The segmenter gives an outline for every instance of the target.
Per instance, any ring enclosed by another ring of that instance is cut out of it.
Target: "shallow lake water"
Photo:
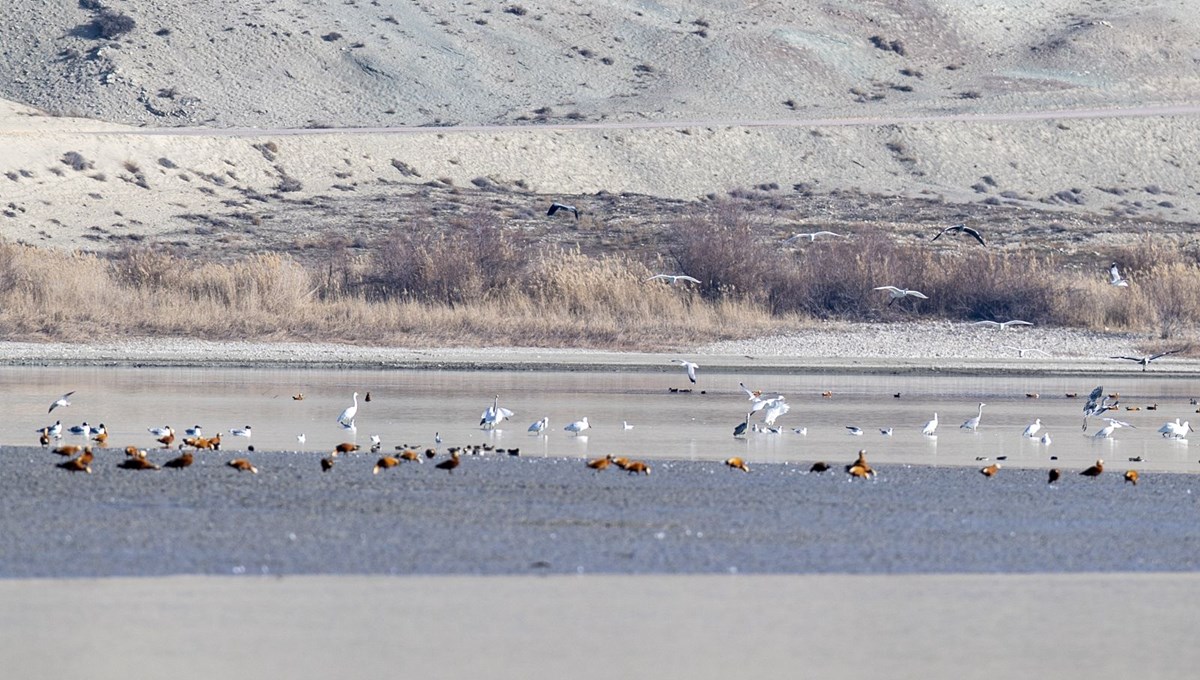
[[[770,462],[850,459],[859,448],[868,449],[873,461],[975,466],[977,458],[1007,457],[1007,465],[1037,467],[1085,465],[1100,457],[1116,466],[1141,456],[1140,469],[1187,471],[1198,469],[1200,452],[1190,451],[1188,442],[1162,440],[1156,431],[1167,420],[1200,420],[1190,399],[1200,391],[1195,381],[1151,376],[1086,379],[1081,378],[722,374],[701,372],[700,382],[692,387],[682,373],[221,369],[68,367],[16,367],[0,369],[0,383],[8,416],[0,424],[0,445],[36,445],[37,429],[61,419],[65,425],[105,423],[113,446],[154,446],[148,427],[170,425],[178,431],[199,423],[207,435],[224,432],[224,450],[243,449],[252,443],[258,451],[327,451],[341,441],[354,441],[368,449],[371,435],[379,435],[387,451],[399,444],[431,447],[438,432],[445,446],[487,443],[520,450],[520,456],[596,456],[608,453],[654,459],[719,460],[733,455]],[[768,396],[785,394],[792,410],[778,420],[782,433],[750,432],[744,439],[731,436],[751,403],[737,386],[740,381]],[[1085,434],[1080,428],[1086,394],[1098,384],[1121,396],[1121,411],[1113,415],[1137,427],[1117,430],[1112,439],[1098,440],[1089,436],[1105,423],[1093,420]],[[495,396],[517,415],[496,432],[480,431],[479,417]],[[358,391],[360,396],[356,431],[345,430],[334,421]],[[1049,447],[1020,435],[1033,418],[1040,418],[1053,440]],[[572,436],[562,426],[586,416],[593,427],[584,436]],[[975,415],[980,401],[986,403],[978,432],[960,430],[960,424]],[[51,400],[73,389],[72,405],[46,414]],[[527,426],[546,415],[551,421],[545,436],[529,436]],[[919,430],[937,411],[941,423],[936,437],[925,437]],[[229,428],[252,425],[252,439],[230,437]],[[849,425],[863,428],[863,436],[848,435]]]

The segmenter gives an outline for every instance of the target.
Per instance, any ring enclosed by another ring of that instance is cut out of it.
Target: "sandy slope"
[[[1062,0],[1011,8],[913,0],[835,6],[813,3],[515,3],[493,7],[468,3],[337,3],[203,1],[168,7],[132,0],[116,9],[136,20],[135,29],[110,41],[95,37],[96,11],[18,1],[0,24],[0,97],[99,119],[47,118],[20,104],[0,101],[0,236],[30,243],[101,250],[147,240],[208,248],[222,245],[212,232],[244,249],[276,247],[280,234],[341,228],[350,220],[371,221],[374,201],[426,200],[411,190],[427,182],[460,193],[468,203],[487,203],[471,182],[508,192],[513,204],[529,193],[572,196],[603,221],[611,217],[594,194],[627,192],[688,200],[762,185],[764,200],[846,192],[902,202],[916,197],[963,206],[943,218],[985,222],[996,211],[1034,207],[1042,212],[1027,222],[1047,233],[1071,232],[1060,247],[1092,248],[1133,238],[1140,229],[1186,234],[1200,209],[1195,183],[1200,146],[1200,118],[1190,113],[1099,119],[995,120],[996,115],[1062,110],[1102,110],[1195,102],[1200,85],[1191,63],[1200,15],[1183,2],[1163,2],[1146,9]],[[270,127],[411,125],[456,125],[407,133],[283,134]],[[862,125],[749,126],[748,120],[865,119]],[[213,129],[142,137],[122,125],[209,127]],[[679,127],[551,129],[546,123],[635,124],[642,121]],[[813,200],[782,213],[782,220],[809,220],[822,204]],[[1112,220],[1108,230],[1071,223],[1077,216]],[[526,127],[471,131],[466,125],[529,123]],[[979,120],[924,120],[943,114],[981,114]],[[265,128],[228,138],[219,129],[232,126]],[[78,171],[62,160],[69,151],[81,155]]]

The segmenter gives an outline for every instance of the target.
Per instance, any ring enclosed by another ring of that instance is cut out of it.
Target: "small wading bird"
[[[980,233],[976,230],[963,224],[957,224],[943,229],[930,240],[935,241],[943,235],[950,233],[961,233],[966,234],[972,237],[982,245],[986,247],[986,244]]]
[[[66,393],[51,403],[48,410],[48,413],[53,411],[56,408],[61,406],[64,407],[72,405],[69,399],[76,391],[72,391],[67,393]]]
[[[1110,356],[1109,359],[1116,359],[1133,361],[1141,365],[1144,373],[1147,369],[1149,363],[1162,357],[1184,351],[1188,347],[1182,347],[1152,355],[1136,357],[1130,356]]]
[[[681,367],[684,368],[691,383],[695,384],[697,382],[696,371],[699,367],[698,364],[682,359],[673,359],[672,361],[680,364]]]
[[[816,237],[821,236],[825,236],[844,237],[844,235],[829,231],[820,231],[805,233],[796,233],[782,242],[786,245],[789,245],[802,239],[808,239],[810,243],[815,242]]]
[[[981,321],[973,322],[973,325],[980,326],[984,326],[1005,330],[1010,326],[1029,326],[1033,323],[1022,320],[1011,320],[1003,322],[999,322],[988,320],[983,320]]]
[[[573,214],[576,220],[578,220],[580,213],[576,206],[564,204],[557,202],[552,202],[547,212],[547,216],[552,216],[560,211],[569,212]]]
[[[646,279],[646,281],[659,280],[664,280],[671,284],[676,284],[682,281],[685,282],[700,284],[700,280],[690,276],[681,275],[657,274]]]
[[[1113,262],[1109,269],[1109,284],[1116,287],[1128,287],[1129,283],[1128,280],[1121,276],[1117,263]]]
[[[252,437],[252,429],[250,425],[247,425],[243,428],[234,428],[229,431],[233,436],[248,437]]]
[[[929,299],[926,295],[916,290],[904,289],[893,286],[881,286],[873,288],[876,290],[883,290],[888,292],[891,298],[888,304],[889,307],[898,300],[908,297],[912,297],[920,299]]]

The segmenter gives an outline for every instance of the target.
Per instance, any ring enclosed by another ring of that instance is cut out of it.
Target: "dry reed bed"
[[[132,248],[112,257],[63,253],[0,241],[0,336],[9,339],[85,340],[134,336],[185,336],[222,339],[342,341],[370,344],[562,346],[655,350],[727,339],[747,338],[794,329],[814,319],[897,320],[919,317],[974,320],[1022,318],[1037,323],[1098,330],[1154,331],[1162,338],[1187,337],[1200,319],[1200,266],[1193,257],[1152,241],[1108,254],[1119,261],[1133,284],[1129,289],[1109,286],[1103,274],[1107,261],[1085,270],[1068,267],[1060,255],[966,247],[899,244],[884,232],[859,232],[854,239],[830,239],[787,250],[756,235],[755,227],[735,213],[719,213],[708,219],[684,219],[673,226],[665,255],[648,263],[617,254],[587,256],[575,250],[523,243],[518,235],[484,222],[443,232],[400,227],[369,249],[369,255],[341,259],[325,271],[310,271],[283,253],[258,254],[230,264],[199,262],[147,247]],[[699,286],[672,286],[645,280],[656,271],[681,271],[702,280]],[[929,300],[905,300],[889,307],[887,294],[872,288],[885,284],[922,290]]]

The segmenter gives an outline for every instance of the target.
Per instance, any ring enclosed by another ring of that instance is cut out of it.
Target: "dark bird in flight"
[[[1133,357],[1131,356],[1112,356],[1108,358],[1115,359],[1129,360],[1140,364],[1144,373],[1149,363],[1162,357],[1184,351],[1188,347],[1182,347],[1175,349],[1148,356]]]
[[[548,210],[547,215],[552,217],[557,211],[561,210],[573,213],[577,220],[579,217],[580,211],[574,206],[556,202],[552,202]]]
[[[974,238],[982,245],[986,247],[986,243],[978,231],[963,224],[958,224],[943,229],[930,240],[935,241],[943,235],[949,233],[964,233]]]

